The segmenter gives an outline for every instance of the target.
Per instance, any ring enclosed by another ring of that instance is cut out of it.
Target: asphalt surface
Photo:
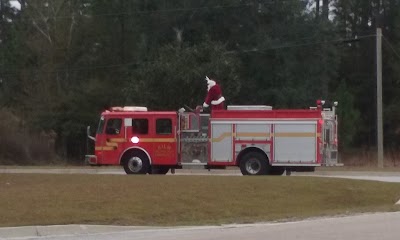
[[[400,212],[394,213],[381,213],[332,218],[320,218],[296,222],[276,223],[266,223],[242,225],[209,226],[201,227],[162,228],[140,229],[125,227],[106,227],[97,226],[97,232],[93,230],[90,226],[80,225],[41,227],[31,235],[15,234],[6,235],[5,229],[0,229],[0,239],[6,240],[17,239],[25,239],[38,240],[42,239],[53,240],[104,240],[112,239],[129,240],[133,239],[142,240],[173,240],[177,239],[194,240],[241,240],[245,239],[262,240],[268,239],[279,240],[286,240],[290,239],[303,240],[379,240],[398,240],[400,235]],[[64,231],[56,232],[57,227]],[[18,228],[13,228],[14,232],[18,232]]]
[[[400,212],[393,213],[381,213],[352,216],[327,218],[320,218],[296,222],[266,223],[242,225],[231,225],[196,227],[160,228],[144,227],[130,227],[86,225],[40,226],[35,226],[4,228],[0,228],[0,240],[23,239],[46,239],[51,240],[55,239],[66,240],[141,239],[167,239],[185,239],[192,240],[215,239],[221,240],[250,239],[258,240],[265,239],[276,239],[321,240],[340,239],[363,240],[373,240],[380,239],[385,240],[400,239]],[[335,177],[390,182],[400,182],[400,172],[372,172],[323,171],[314,173],[293,173],[293,176]],[[0,168],[0,173],[28,173],[51,174],[125,174],[121,168],[96,168]],[[176,175],[216,175],[241,176],[240,170],[187,170],[177,170]]]
[[[368,180],[390,182],[400,182],[400,171],[386,171],[382,172],[360,171],[316,171],[318,172],[302,173],[293,172],[291,176],[304,176],[327,177],[332,177],[353,179]],[[5,173],[25,173],[48,174],[101,174],[124,175],[126,174],[122,168],[114,167],[99,167],[67,168],[22,168],[0,167],[0,174]],[[175,175],[208,175],[231,176],[242,176],[242,175],[239,169],[222,170],[212,170],[208,171],[203,169],[177,169]],[[171,175],[170,171],[167,175]]]

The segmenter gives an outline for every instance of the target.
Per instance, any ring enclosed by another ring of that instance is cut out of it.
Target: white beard
[[[207,80],[207,86],[208,84],[207,89],[207,91],[211,90],[209,89],[216,85],[216,82],[212,80]]]

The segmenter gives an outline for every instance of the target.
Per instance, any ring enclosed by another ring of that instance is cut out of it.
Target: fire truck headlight
[[[135,136],[131,138],[131,142],[135,144],[139,143],[139,138],[136,136]]]

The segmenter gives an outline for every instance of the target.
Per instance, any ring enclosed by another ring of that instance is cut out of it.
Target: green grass
[[[250,177],[206,176],[139,176],[117,175],[88,175],[70,174],[66,175],[16,174],[0,174],[0,226],[42,225],[57,224],[106,224],[129,225],[161,225],[165,226],[180,225],[242,223],[288,219],[298,219],[316,216],[382,211],[396,211],[400,208],[393,205],[400,197],[400,184],[366,181],[309,177]]]

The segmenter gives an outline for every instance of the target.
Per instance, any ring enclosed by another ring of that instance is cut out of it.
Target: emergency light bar
[[[260,105],[228,105],[227,108],[227,110],[272,110],[272,106]]]
[[[110,111],[119,112],[130,112],[139,111],[143,112],[144,111],[148,111],[147,107],[135,106],[126,106],[122,107],[112,107],[111,106]]]

